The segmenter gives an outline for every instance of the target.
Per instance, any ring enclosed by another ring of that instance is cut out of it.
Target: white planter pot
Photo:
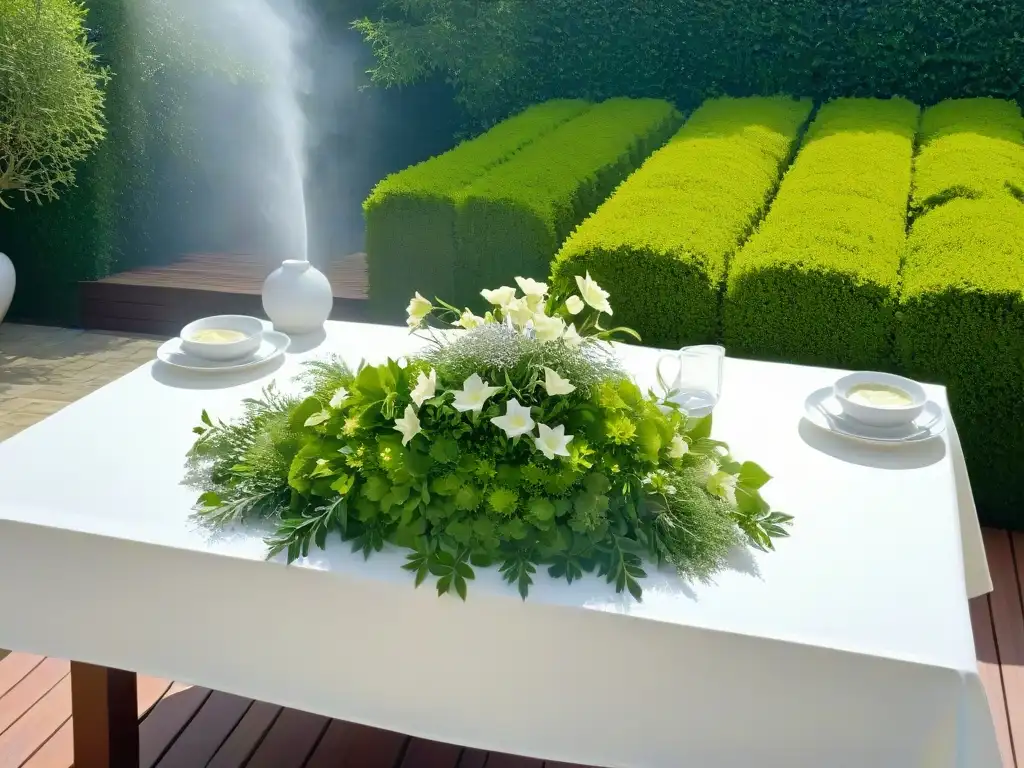
[[[2,322],[5,315],[10,306],[14,293],[16,282],[16,276],[14,266],[8,257],[4,254],[0,252],[0,322]]]
[[[274,325],[275,330],[291,335],[302,335],[321,330],[333,307],[333,292],[328,279],[307,261],[297,260],[285,260],[279,268],[269,275],[263,286],[262,299],[264,310]]]

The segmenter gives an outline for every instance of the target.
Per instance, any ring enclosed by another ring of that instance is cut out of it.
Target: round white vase
[[[291,335],[302,335],[321,330],[333,307],[333,292],[327,277],[305,260],[285,260],[280,267],[267,277],[262,290],[262,301],[264,310],[274,325],[275,330]]]
[[[0,252],[0,321],[1,323],[12,301],[16,283],[16,277],[14,265],[6,255]]]

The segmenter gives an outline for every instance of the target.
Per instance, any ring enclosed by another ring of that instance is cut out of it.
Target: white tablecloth
[[[662,572],[647,580],[641,605],[592,577],[570,586],[540,573],[526,603],[491,570],[479,571],[466,603],[413,587],[401,551],[386,551],[365,561],[338,541],[300,566],[264,561],[263,531],[243,530],[213,535],[188,521],[195,492],[181,485],[184,458],[202,407],[224,418],[271,379],[288,380],[304,358],[340,351],[351,363],[409,351],[417,344],[403,329],[331,323],[326,343],[248,381],[186,375],[149,364],[0,445],[0,646],[126,668],[428,738],[477,747],[596,766],[736,768],[999,766],[994,732],[976,665],[967,598],[991,588],[956,433],[920,446],[884,449],[856,445],[800,421],[805,395],[837,378],[835,371],[728,359],[714,431],[740,457],[759,461],[775,478],[764,490],[772,506],[796,516],[791,536],[772,554],[743,554],[710,585],[689,584]],[[621,353],[642,384],[652,384],[657,351],[631,347]],[[931,386],[928,394],[945,407],[945,391]]]

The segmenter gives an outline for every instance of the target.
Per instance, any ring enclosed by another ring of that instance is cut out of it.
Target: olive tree
[[[85,32],[85,7],[76,0],[0,0],[0,206],[10,208],[12,199],[18,195],[27,200],[39,202],[56,199],[63,187],[74,184],[76,164],[86,157],[104,136],[103,111],[107,72],[100,65]]]

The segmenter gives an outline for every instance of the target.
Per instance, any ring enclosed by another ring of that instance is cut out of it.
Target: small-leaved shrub
[[[840,99],[824,106],[812,124],[794,164],[784,178],[773,206],[759,229],[732,260],[724,306],[724,339],[731,352],[796,362],[854,368],[883,368],[891,358],[891,332],[901,258],[905,247],[905,227],[918,108],[908,100]]]
[[[567,236],[612,193],[615,188],[674,133],[683,118],[668,102],[650,99],[621,99],[607,100],[524,148],[509,162],[492,169],[463,191],[455,226],[458,251],[455,298],[458,305],[482,306],[475,286],[510,284],[515,275],[543,276],[549,273],[552,259]]]
[[[1022,528],[1020,512],[1024,499],[1024,236],[1024,209],[1015,186],[1024,175],[1024,151],[1020,146],[1022,123],[1017,105],[985,99],[947,101],[925,111],[922,123],[924,140],[915,164],[916,200],[924,204],[911,229],[903,275],[899,321],[896,325],[897,351],[906,374],[946,385],[972,478],[974,494],[985,524]]]
[[[811,101],[781,97],[719,98],[703,104],[664,148],[660,149],[569,237],[557,257],[553,272],[555,282],[571,283],[573,277],[588,272],[617,296],[616,322],[636,329],[648,345],[665,346],[716,341],[719,334],[720,293],[725,280],[727,261],[764,213],[811,109]]]
[[[455,206],[460,192],[490,169],[506,161],[523,147],[589,109],[590,105],[581,100],[555,100],[532,107],[476,138],[463,142],[452,150],[387,177],[376,186],[364,204],[366,240],[371,297],[375,311],[382,317],[391,317],[401,310],[414,290],[432,296],[454,294],[455,247],[454,238]]]
[[[1024,119],[1016,103],[989,98],[947,100],[926,110],[923,115],[918,140],[920,147],[915,166],[912,210],[918,215],[953,198],[975,199],[1009,191],[1019,197],[1024,194]]]

